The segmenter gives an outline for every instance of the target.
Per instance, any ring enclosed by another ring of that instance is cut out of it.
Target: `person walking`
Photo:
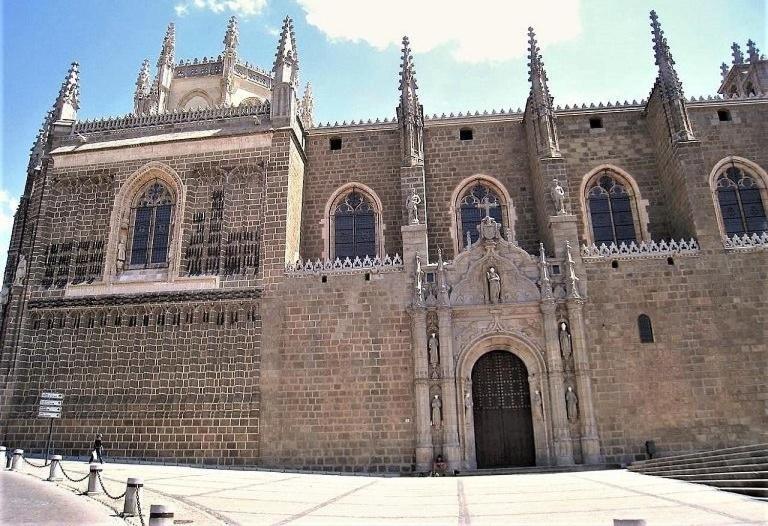
[[[94,441],[92,451],[90,458],[90,462],[94,462],[98,461],[103,464],[103,443],[102,441],[103,437],[101,433],[98,433]]]

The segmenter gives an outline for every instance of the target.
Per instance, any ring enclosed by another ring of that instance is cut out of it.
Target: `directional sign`
[[[63,394],[54,392],[42,392],[40,396],[41,399],[46,399],[63,400],[64,396]]]
[[[39,419],[40,418],[60,418],[62,413],[58,412],[51,412],[40,410],[38,414]]]
[[[45,392],[45,391],[40,394],[38,417],[41,418],[61,418],[61,414],[64,395],[56,392]]]
[[[56,407],[60,408],[62,405],[63,401],[61,400],[55,400],[41,399],[39,403],[42,408],[43,406],[50,407]]]

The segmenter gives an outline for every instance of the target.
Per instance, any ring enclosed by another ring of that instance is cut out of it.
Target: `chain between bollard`
[[[42,465],[38,465],[31,462],[25,457],[22,457],[22,460],[27,464],[35,468],[41,469],[39,468],[44,468],[48,467],[48,463],[46,462]]]
[[[97,472],[97,477],[103,491],[106,496],[113,500],[119,500],[126,496],[127,490],[122,494],[118,496],[113,496],[109,493],[104,484],[101,476],[101,472]]]
[[[90,472],[86,474],[83,478],[79,479],[75,479],[69,476],[64,469],[64,468],[61,464],[60,467],[62,473],[68,480],[72,482],[77,483],[84,481],[90,476]]]
[[[144,518],[140,501],[140,492],[136,492],[136,499],[138,515],[142,526],[146,526]]]

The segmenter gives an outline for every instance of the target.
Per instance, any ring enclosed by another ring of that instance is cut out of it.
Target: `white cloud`
[[[18,205],[18,197],[13,197],[9,192],[0,187],[0,276],[5,268],[5,264],[10,241],[10,237],[13,224],[13,216]]]
[[[527,52],[527,27],[535,27],[540,47],[574,38],[581,33],[580,0],[558,0],[526,2],[507,0],[334,0],[297,0],[306,13],[307,22],[316,27],[332,40],[365,41],[379,50],[391,45],[400,45],[403,34],[408,35],[414,52],[425,52],[446,44],[450,45],[455,59],[462,62],[483,62],[502,61],[525,56]]]
[[[221,13],[225,11],[229,11],[241,17],[258,16],[266,5],[267,0],[193,0],[189,2],[178,4],[174,7],[177,15],[182,16],[188,14],[191,8],[211,11],[214,13]]]

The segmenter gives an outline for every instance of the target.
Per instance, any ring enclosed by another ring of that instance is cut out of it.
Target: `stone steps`
[[[561,473],[590,471],[616,469],[620,467],[618,464],[601,464],[597,465],[583,465],[561,466],[540,466],[501,468],[497,468],[479,469],[475,471],[470,471],[460,472],[458,476],[473,476],[496,475],[521,474],[538,474]]]
[[[694,483],[708,485],[722,490],[750,496],[761,500],[768,499],[768,443],[751,445],[658,458],[635,462],[627,469],[638,473],[666,478],[671,478]]]

